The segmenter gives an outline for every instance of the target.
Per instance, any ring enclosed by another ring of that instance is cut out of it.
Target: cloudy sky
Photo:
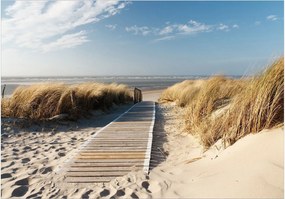
[[[245,75],[259,70],[276,57],[283,55],[283,26],[284,22],[283,13],[283,2],[193,2],[189,1],[177,2],[171,2],[135,1],[131,2],[112,0],[103,0],[91,1],[87,0],[27,1],[2,1],[2,14],[1,18],[2,26],[2,76],[42,76],[111,75],[209,75],[214,74]]]

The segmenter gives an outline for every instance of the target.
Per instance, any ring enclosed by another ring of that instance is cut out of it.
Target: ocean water
[[[142,90],[164,89],[176,83],[183,81],[187,79],[196,79],[207,78],[207,76],[86,76],[82,77],[82,76],[67,77],[61,76],[63,77],[1,77],[1,91],[3,90],[3,86],[6,85],[5,92],[5,96],[10,96],[18,86],[35,84],[40,83],[49,83],[54,82],[52,83],[59,82],[69,84],[74,84],[86,82],[114,83],[126,84],[132,89],[136,87]]]

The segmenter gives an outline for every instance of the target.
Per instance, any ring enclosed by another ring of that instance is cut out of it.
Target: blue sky
[[[103,0],[95,2],[78,0],[74,1],[2,1],[2,76],[21,76],[106,75],[211,75],[215,74],[238,75],[247,75],[258,71],[275,58],[284,54],[283,19],[283,2],[194,2],[190,1],[176,2],[166,2],[141,1],[128,2],[113,0],[109,1]]]

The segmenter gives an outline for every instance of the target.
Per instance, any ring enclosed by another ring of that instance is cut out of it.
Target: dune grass
[[[204,128],[201,132],[205,145],[208,146],[212,145],[218,138],[223,138],[226,144],[233,144],[239,139],[250,133],[256,133],[264,129],[269,129],[279,125],[284,124],[284,59],[282,58],[275,62],[261,74],[255,76],[234,99],[229,108],[224,114],[219,117],[217,117],[212,121],[208,127],[204,126]]]
[[[54,83],[50,84],[37,84],[25,87],[18,87],[9,99],[5,99],[1,101],[1,117],[9,117],[24,118],[38,120],[50,118],[60,114],[67,114],[69,119],[77,119],[80,117],[88,114],[90,110],[99,110],[97,109],[105,110],[109,109],[114,104],[119,105],[128,102],[132,100],[131,94],[127,86],[119,84],[86,83],[75,85],[69,85],[58,83]]]
[[[194,134],[199,135],[204,146],[207,148],[214,144],[218,139],[223,138],[225,143],[232,144],[242,137],[250,133],[254,133],[284,123],[284,119],[283,115],[284,111],[284,60],[281,58],[275,62],[263,72],[250,79],[231,79],[220,76],[214,77],[195,83],[195,80],[188,80],[177,84],[169,88],[162,93],[160,100],[161,103],[172,101],[177,103],[175,104],[184,108],[183,120],[185,120],[185,127],[188,132]]]

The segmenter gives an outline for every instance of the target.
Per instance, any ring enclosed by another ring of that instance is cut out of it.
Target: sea
[[[58,83],[75,84],[87,82],[111,83],[126,84],[132,89],[136,87],[144,91],[151,90],[164,89],[176,83],[191,79],[204,79],[209,77],[207,76],[191,76],[186,76],[69,76],[35,77],[1,77],[1,91],[2,93],[5,84],[5,89],[4,96],[10,96],[17,87],[20,86],[36,84],[41,83]],[[237,78],[232,76],[230,77]]]

